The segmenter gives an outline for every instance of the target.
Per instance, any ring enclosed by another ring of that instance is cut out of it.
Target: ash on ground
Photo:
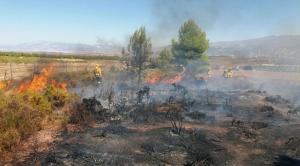
[[[176,84],[146,85],[139,89],[123,83],[115,85],[107,84],[100,86],[90,86],[78,87],[74,89],[82,98],[81,110],[89,114],[89,118],[81,118],[86,121],[83,131],[64,130],[61,134],[61,138],[53,146],[52,150],[46,154],[41,154],[39,161],[44,165],[206,165],[289,165],[298,165],[300,158],[300,109],[287,99],[277,95],[272,95],[260,90],[249,90],[247,86],[237,90],[229,89],[219,90],[207,87],[204,82],[198,86],[187,86],[185,82]],[[32,164],[32,160],[28,159],[27,164]]]

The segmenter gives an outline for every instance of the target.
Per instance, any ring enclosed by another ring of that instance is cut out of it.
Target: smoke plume
[[[193,20],[197,21],[202,28],[207,29],[214,27],[215,22],[219,15],[219,6],[220,2],[217,0],[207,0],[203,1],[195,0],[189,0],[185,1],[181,0],[166,0],[162,1],[158,0],[155,0],[153,4],[153,8],[152,10],[155,22],[156,28],[152,35],[154,40],[159,44],[163,44],[170,43],[170,39],[176,36],[179,28],[182,23],[189,19],[193,19]]]
[[[300,26],[298,18],[293,17],[300,14],[297,7],[300,3],[294,0],[288,0],[284,1],[276,0],[266,0],[262,2],[258,0],[246,1],[242,1],[210,0],[153,0],[152,12],[154,28],[151,35],[154,45],[169,45],[172,38],[176,38],[180,27],[186,20],[191,19],[195,20],[204,31],[208,33],[208,38],[215,41],[240,40],[265,36],[283,34],[299,34],[299,28]],[[276,11],[283,11],[279,13]]]

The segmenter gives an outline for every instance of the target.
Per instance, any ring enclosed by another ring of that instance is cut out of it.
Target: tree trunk
[[[142,70],[140,66],[138,69],[138,89],[140,89],[141,81],[141,72]]]

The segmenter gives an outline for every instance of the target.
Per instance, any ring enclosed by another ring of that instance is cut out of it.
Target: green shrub
[[[164,48],[160,53],[159,55],[158,62],[160,66],[160,67],[165,68],[169,68],[167,67],[171,65],[170,64],[174,59],[174,58],[170,49],[166,48]]]
[[[21,140],[29,136],[34,132],[42,128],[42,121],[49,113],[50,109],[49,105],[38,95],[28,97],[27,94],[18,95],[11,95],[8,97],[3,97],[3,93],[1,96],[0,115],[0,134],[1,132],[0,141],[0,151],[7,149],[16,144]],[[36,102],[39,102],[39,104],[35,105]]]
[[[47,97],[48,101],[48,102],[52,104],[52,107],[63,107],[68,100],[69,100],[69,96],[67,91],[61,88],[58,88],[54,86],[50,85],[51,86],[48,86],[45,92],[45,96]]]
[[[11,128],[9,130],[8,128],[5,132],[1,131],[0,140],[0,152],[2,152],[7,149],[10,149],[12,146],[13,145],[21,140],[20,134],[19,133],[17,129]]]
[[[50,101],[49,103],[48,97],[47,99],[43,93],[33,92],[26,92],[19,95],[18,96],[18,97],[23,99],[24,104],[26,104],[32,108],[33,108],[44,114],[51,114],[52,106]],[[21,100],[20,98],[19,102]]]
[[[53,110],[60,107],[63,107],[66,103],[71,102],[71,97],[67,91],[59,87],[49,86],[45,91],[41,92],[32,92],[28,91],[23,93],[13,94],[8,95],[1,92],[0,93],[0,153],[10,149],[13,146],[17,144],[22,140],[27,138],[35,132],[43,128],[45,124],[53,124],[59,121],[63,125],[69,122],[68,113],[58,114]]]

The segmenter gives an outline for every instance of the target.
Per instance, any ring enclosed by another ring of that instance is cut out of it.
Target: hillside
[[[210,48],[207,53],[212,56],[222,56],[251,57],[273,57],[275,58],[288,57],[288,59],[300,59],[300,35],[288,35],[284,36],[268,36],[266,37],[253,39],[236,41],[232,41],[214,42],[210,44]],[[29,52],[42,52],[65,53],[70,53],[93,54],[97,53],[108,54],[120,54],[122,47],[108,42],[98,42],[98,45],[93,45],[77,43],[71,43],[49,42],[43,42],[25,43],[16,45],[0,46],[0,51],[6,51]],[[156,47],[158,48],[153,48],[154,54],[158,54],[164,47]]]
[[[91,54],[98,53],[105,54],[119,54],[121,51],[121,47],[116,45],[110,44],[111,43],[100,42],[96,45],[83,44],[79,43],[71,43],[51,42],[34,42],[32,43],[25,43],[14,45],[0,45],[0,51],[6,51],[27,52],[42,52],[63,53],[70,53]]]
[[[261,56],[270,57],[275,57],[280,58],[278,57],[300,58],[300,35],[287,35],[285,36],[270,36],[261,38],[245,40],[237,41],[233,41],[219,42],[211,43],[211,46],[209,50],[209,55],[218,56],[223,55],[227,55],[241,57],[263,57]]]

